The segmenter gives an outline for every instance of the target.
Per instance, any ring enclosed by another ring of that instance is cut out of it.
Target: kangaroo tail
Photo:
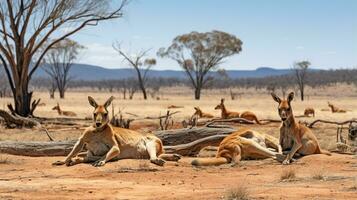
[[[324,154],[330,156],[331,156],[331,153],[329,151],[320,149],[320,154]]]
[[[255,115],[254,120],[255,122],[256,120],[256,123],[260,125],[261,123]]]
[[[220,165],[228,163],[228,160],[226,158],[220,157],[218,158],[201,158],[195,159],[190,163],[194,166],[211,166]]]

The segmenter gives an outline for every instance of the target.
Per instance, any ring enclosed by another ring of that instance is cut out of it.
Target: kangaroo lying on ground
[[[222,97],[221,102],[221,103],[216,106],[215,109],[216,110],[220,109],[221,111],[221,117],[222,119],[237,118],[243,118],[251,121],[255,121],[258,124],[260,124],[260,122],[254,113],[249,111],[241,112],[243,113],[229,111],[227,110],[224,104],[224,100]]]
[[[292,91],[288,96],[287,100],[279,98],[275,93],[271,93],[274,100],[279,103],[278,110],[279,115],[282,121],[280,129],[280,144],[283,150],[284,151],[288,151],[287,155],[282,164],[289,164],[291,161],[295,153],[297,153],[303,156],[307,155],[316,154],[321,154],[332,155],[328,151],[322,150],[320,147],[317,139],[311,130],[303,124],[297,123],[293,114],[291,103],[294,97],[294,93]]]
[[[331,112],[334,113],[345,113],[348,111],[339,108],[332,104],[333,103],[328,102],[328,106],[331,108]]]
[[[112,127],[109,122],[108,112],[107,108],[111,103],[114,98],[110,97],[103,105],[98,105],[93,98],[89,96],[88,98],[89,102],[95,109],[93,118],[94,122],[93,126],[87,128],[80,137],[72,150],[64,161],[58,161],[52,164],[57,165],[65,165],[70,166],[81,163],[89,163],[93,162],[93,166],[102,166],[109,161],[123,159],[150,159],[151,163],[161,166],[166,162],[163,160],[172,161],[176,161],[180,159],[180,156],[175,154],[164,154],[163,144],[161,140],[155,136],[150,134],[143,134],[127,129]],[[88,150],[83,154],[78,154],[84,147]]]
[[[70,116],[77,116],[76,113],[75,113],[71,111],[65,111],[61,110],[59,103],[58,102],[56,106],[51,109],[53,110],[57,110],[57,111],[59,115]]]
[[[208,113],[204,113],[199,107],[194,107],[195,111],[196,112],[192,115],[196,115],[199,116],[201,118],[211,118],[215,117],[213,115]]]
[[[261,159],[270,158],[277,159],[278,154],[282,154],[282,149],[279,144],[279,140],[278,139],[266,134],[263,134],[247,129],[245,130],[237,131],[227,136],[220,144],[215,158],[202,158],[194,159],[190,164],[197,166],[202,166],[219,165],[229,163],[235,164],[239,163],[241,159]],[[268,147],[272,148],[276,150],[276,152],[269,150]]]
[[[314,118],[315,116],[315,110],[313,108],[309,107],[310,108],[306,108],[304,111],[304,116],[305,116],[309,117],[311,113],[313,116]]]

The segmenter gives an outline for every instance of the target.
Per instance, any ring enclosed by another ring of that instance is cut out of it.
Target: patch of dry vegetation
[[[8,164],[12,163],[10,159],[9,158],[2,155],[0,155],[0,164]]]
[[[319,169],[315,169],[313,170],[311,176],[312,174],[312,179],[317,180],[324,180],[326,176],[325,170],[321,168],[317,168]]]
[[[296,179],[296,172],[295,168],[291,167],[284,169],[281,174],[280,176],[280,180],[283,181],[292,181]]]
[[[224,197],[225,200],[247,200],[251,199],[250,196],[249,192],[247,188],[247,187],[241,185],[239,186],[231,189],[227,191]]]

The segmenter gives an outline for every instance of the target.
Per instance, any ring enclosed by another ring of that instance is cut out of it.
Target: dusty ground
[[[239,166],[233,167],[228,166],[201,168],[193,168],[188,163],[190,158],[185,158],[177,164],[169,163],[164,167],[156,167],[146,161],[130,160],[125,160],[109,163],[103,167],[97,168],[84,164],[71,167],[53,167],[50,163],[62,158],[50,157],[32,158],[7,155],[8,163],[0,164],[0,199],[134,199],[222,199],[232,190],[244,186],[252,199],[357,199],[357,158],[350,155],[343,155],[333,154],[332,156],[316,155],[305,157],[290,166],[283,166],[272,160],[254,161],[244,161]],[[280,180],[286,170],[293,170],[297,176],[290,180]]]
[[[290,166],[283,166],[273,160],[253,161],[244,161],[238,166],[233,167],[226,165],[220,167],[194,168],[189,165],[191,158],[184,158],[178,163],[168,163],[163,167],[157,167],[144,160],[125,160],[109,163],[105,167],[97,168],[84,164],[71,167],[55,167],[50,164],[63,157],[49,157],[33,158],[0,154],[0,199],[95,199],[224,199],[230,191],[244,186],[252,199],[357,199],[357,156],[334,154],[332,156],[316,155],[305,157]],[[178,123],[187,118],[193,113],[193,106],[200,106],[204,111],[212,113],[218,117],[221,113],[213,109],[223,95],[226,99],[228,109],[237,111],[250,110],[255,112],[261,120],[267,118],[278,119],[276,104],[268,94],[255,94],[251,92],[235,101],[229,100],[229,96],[218,92],[205,97],[200,101],[194,101],[191,97],[167,94],[168,98],[164,98],[160,101],[152,100],[145,101],[137,99],[131,101],[118,98],[114,102],[116,111],[120,108],[127,112],[134,113],[142,117],[164,114],[168,105],[184,106],[174,119]],[[317,112],[316,118],[302,118],[298,120],[310,122],[317,118],[338,121],[348,120],[357,116],[357,98],[352,95],[338,98],[333,92],[320,96],[315,96],[310,92],[311,96],[305,102],[293,101],[294,113],[298,115],[303,113],[304,107],[313,106]],[[112,94],[105,93],[69,92],[65,100],[49,100],[46,93],[35,93],[36,98],[41,97],[47,105],[38,108],[35,115],[47,117],[57,117],[56,111],[50,111],[57,101],[63,106],[63,110],[71,110],[76,112],[80,119],[91,115],[92,109],[87,102],[88,95],[98,98],[101,103]],[[48,141],[47,136],[42,131],[26,129],[6,129],[0,125],[0,140],[35,141]],[[323,149],[335,149],[336,126],[319,124],[313,129]],[[58,127],[54,125],[48,128],[52,136],[57,140],[64,140],[77,139],[82,130],[71,127]],[[246,127],[278,137],[278,130],[279,124],[273,123],[265,126],[253,125],[237,125],[237,128]],[[158,121],[138,121],[133,123],[133,128],[142,131],[156,130]],[[327,101],[331,101],[341,107],[352,111],[342,114],[333,114],[320,110],[327,107]],[[291,180],[281,180],[281,176],[289,170],[295,173],[296,177]],[[0,104],[3,109],[6,103],[12,99],[0,99]],[[120,97],[120,93],[112,95]],[[91,122],[82,122],[88,124]]]

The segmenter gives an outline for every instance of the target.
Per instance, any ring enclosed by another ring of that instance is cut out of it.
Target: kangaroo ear
[[[98,105],[94,99],[90,96],[88,96],[88,100],[90,104],[91,105],[95,108],[99,107],[98,106]]]
[[[278,102],[280,104],[281,103],[281,99],[274,93],[272,91],[271,95],[274,101]]]
[[[289,93],[289,94],[287,99],[289,103],[294,99],[294,92],[293,92]]]
[[[195,110],[198,110],[198,107],[194,107]]]
[[[223,104],[225,99],[223,97],[221,100],[221,104]]]
[[[111,104],[114,99],[114,97],[112,96],[105,102],[104,107],[106,108]]]

